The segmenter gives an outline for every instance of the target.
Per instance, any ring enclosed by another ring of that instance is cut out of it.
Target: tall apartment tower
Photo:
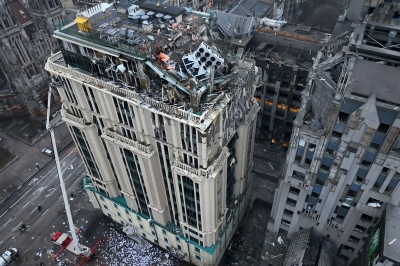
[[[39,24],[35,24],[33,18],[23,4],[16,0],[11,1],[0,2],[0,12],[2,18],[0,22],[0,66],[6,77],[10,87],[9,95],[0,95],[2,102],[4,112],[9,114],[29,112],[33,116],[45,113],[46,107],[48,83],[48,74],[43,68],[49,53],[57,49],[57,44],[51,36],[51,31],[45,31],[51,26]],[[56,91],[54,95],[54,100],[60,99]],[[59,14],[62,9],[58,9]]]
[[[134,227],[137,235],[196,265],[217,265],[232,236],[247,205],[251,181],[251,170],[256,117],[259,107],[253,97],[259,78],[259,71],[252,59],[226,59],[218,51],[218,46],[205,41],[207,30],[203,20],[195,20],[188,14],[182,22],[182,9],[174,7],[177,12],[173,18],[178,24],[171,25],[170,19],[137,24],[120,19],[111,4],[101,4],[85,11],[72,23],[54,32],[62,51],[49,57],[45,68],[54,76],[52,86],[58,87],[63,104],[62,117],[68,126],[85,164],[88,174],[83,183],[94,206],[117,222]]]
[[[396,38],[398,27],[386,23],[391,17],[384,18],[378,7],[374,16],[375,7],[368,7],[371,1],[352,1],[349,6],[347,21],[342,16],[337,25],[330,41],[324,44],[318,53],[308,79],[306,88],[303,93],[301,109],[295,121],[283,172],[276,191],[269,229],[290,236],[299,229],[313,227],[315,232],[322,237],[328,237],[338,246],[338,255],[349,263],[354,259],[385,210],[387,204],[398,205],[400,201],[400,152],[400,126],[398,80],[400,73],[400,39]],[[364,18],[369,18],[360,23],[358,21]]]

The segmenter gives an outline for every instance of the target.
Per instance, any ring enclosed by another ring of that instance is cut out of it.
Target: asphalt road
[[[17,248],[20,252],[21,260],[15,265],[39,265],[42,257],[48,257],[44,252],[53,246],[50,240],[51,233],[57,230],[63,230],[67,231],[67,220],[64,210],[64,204],[62,198],[57,171],[54,159],[52,162],[45,167],[41,168],[34,178],[26,182],[23,186],[4,201],[0,206],[0,252],[2,253],[12,247]],[[81,191],[85,168],[74,144],[70,144],[59,155],[63,176],[67,190],[73,215],[77,213],[81,207],[80,204],[88,204],[85,193]],[[23,223],[29,227],[26,233],[19,232],[19,229]],[[43,208],[40,212],[38,209],[39,205]],[[66,228],[58,228],[63,224]],[[46,250],[42,248],[46,246]]]

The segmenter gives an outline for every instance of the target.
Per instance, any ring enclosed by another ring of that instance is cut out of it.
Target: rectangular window
[[[195,255],[195,258],[200,261],[201,261],[201,257],[199,255]]]
[[[117,214],[120,218],[121,216],[121,215],[118,211]]]
[[[178,250],[182,250],[181,246],[179,245],[177,245]]]
[[[361,219],[361,221],[372,222],[374,218],[375,217],[370,216],[366,214],[362,214]]]
[[[144,233],[142,233],[142,235],[145,239],[146,238],[146,234]]]
[[[364,227],[359,225],[356,225],[354,230],[358,232],[363,233],[367,231],[367,228]]]
[[[180,242],[180,238],[178,237],[176,237],[176,242],[179,243]]]
[[[164,242],[168,243],[168,239],[166,238],[164,238]]]
[[[195,252],[196,252],[200,253],[200,249],[196,247],[195,248]]]
[[[389,195],[394,191],[398,184],[400,180],[400,173],[396,172],[393,176],[391,180],[387,186],[384,192],[384,194]]]
[[[165,236],[166,234],[166,230],[162,229],[162,232]]]
[[[105,201],[103,197],[101,195],[100,198],[102,201]]]
[[[108,210],[108,207],[105,205],[103,205],[104,208]]]
[[[286,202],[288,204],[294,206],[297,204],[297,201],[292,199],[288,198]]]
[[[144,229],[142,224],[139,224],[139,227],[142,229]]]
[[[291,211],[286,209],[285,208],[283,213],[287,215],[292,216],[293,215],[293,211]]]
[[[354,251],[354,248],[350,247],[351,246],[344,245],[343,248],[344,249],[351,253],[355,252]]]
[[[300,189],[295,188],[291,186],[289,190],[289,192],[293,193],[294,194],[299,195],[300,191]]]
[[[350,235],[349,239],[348,239],[350,242],[359,243],[360,239],[354,236]]]
[[[292,177],[300,180],[304,180],[305,178],[305,174],[294,170],[293,171]]]
[[[132,223],[132,222],[131,218],[128,218],[129,223],[133,224]]]

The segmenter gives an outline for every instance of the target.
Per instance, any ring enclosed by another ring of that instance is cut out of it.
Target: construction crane
[[[62,174],[58,152],[55,139],[54,130],[54,126],[50,125],[50,113],[51,99],[52,85],[49,86],[48,97],[47,122],[46,127],[50,132],[54,152],[57,171],[59,179],[62,196],[64,202],[65,210],[67,215],[68,223],[72,238],[68,234],[58,231],[54,233],[51,238],[55,243],[61,246],[61,250],[56,254],[48,254],[56,260],[63,250],[67,250],[75,254],[75,255],[83,257],[83,258],[80,264],[81,265],[91,257],[94,253],[95,248],[100,244],[101,238],[92,249],[91,249],[78,243],[77,232],[80,232],[80,230],[74,226],[72,216],[64,181]]]

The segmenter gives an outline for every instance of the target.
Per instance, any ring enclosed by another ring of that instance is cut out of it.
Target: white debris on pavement
[[[110,231],[106,233],[101,244],[98,249],[99,260],[100,260],[107,265],[132,265],[139,266],[162,265],[168,265],[169,259],[168,261],[169,255],[147,242],[144,245],[140,246],[133,240],[122,234],[110,228]]]

